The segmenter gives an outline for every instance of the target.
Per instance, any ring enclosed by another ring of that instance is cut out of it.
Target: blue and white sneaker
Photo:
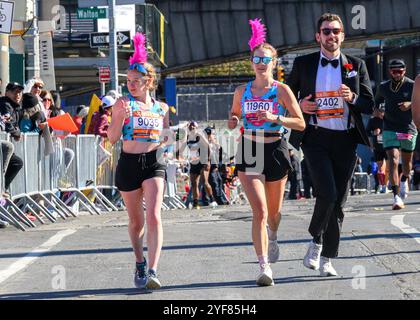
[[[139,289],[143,289],[147,287],[146,286],[148,279],[146,272],[147,268],[147,263],[146,258],[144,258],[144,262],[140,263],[136,263],[136,269],[135,273],[134,280],[135,287]]]
[[[161,284],[157,276],[157,274],[155,270],[151,269],[149,269],[147,277],[146,289],[157,289],[161,288]]]

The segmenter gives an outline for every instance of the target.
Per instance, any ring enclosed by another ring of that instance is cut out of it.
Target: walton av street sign
[[[108,18],[107,13],[107,9],[105,8],[78,8],[77,11],[77,18],[80,19],[104,19]]]
[[[91,7],[102,6],[108,6],[110,1],[106,0],[78,0],[78,7],[81,8]],[[146,0],[115,0],[117,6],[118,5],[123,5],[140,4],[144,4]]]

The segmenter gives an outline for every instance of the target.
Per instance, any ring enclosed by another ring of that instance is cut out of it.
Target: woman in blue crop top
[[[279,248],[277,242],[277,233],[281,216],[280,211],[282,204],[288,172],[291,168],[287,144],[283,136],[284,127],[302,131],[305,127],[304,118],[294,95],[288,86],[275,81],[273,77],[277,60],[277,53],[274,47],[265,42],[265,31],[261,34],[265,28],[258,19],[250,21],[253,31],[253,36],[250,41],[252,67],[255,73],[255,79],[246,85],[239,86],[235,91],[228,127],[233,130],[243,118],[244,133],[241,138],[235,159],[239,178],[253,211],[252,236],[255,251],[257,255],[260,267],[260,272],[257,278],[257,285],[262,286],[274,285],[270,263],[277,262],[279,255]],[[286,110],[289,115],[286,118]]]
[[[151,97],[150,92],[156,88],[156,72],[153,66],[146,62],[147,58],[144,35],[138,34],[134,37],[135,53],[130,61],[130,65],[127,75],[127,85],[130,96],[119,98],[113,108],[112,120],[108,130],[108,137],[111,143],[116,143],[123,136],[123,149],[116,170],[116,185],[121,193],[129,215],[129,221],[128,230],[136,260],[136,269],[134,279],[134,283],[137,288],[157,289],[161,287],[157,274],[157,267],[162,248],[163,236],[161,217],[161,208],[163,200],[166,166],[161,157],[164,152],[157,152],[161,150],[163,129],[169,128],[169,121],[168,106],[164,103],[156,101]],[[143,241],[145,230],[145,222],[147,226],[148,262],[143,255]],[[143,208],[143,199],[146,207],[146,219]]]

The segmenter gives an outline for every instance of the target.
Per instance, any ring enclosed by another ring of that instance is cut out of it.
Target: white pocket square
[[[348,75],[349,78],[354,77],[358,74],[357,71],[353,71],[355,70],[351,71]]]

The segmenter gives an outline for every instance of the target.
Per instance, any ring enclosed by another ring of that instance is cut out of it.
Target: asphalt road
[[[251,240],[251,213],[248,206],[232,206],[213,209],[163,211],[164,245],[158,272],[163,287],[155,292],[133,289],[134,260],[127,232],[127,216],[125,212],[106,213],[100,216],[96,215],[81,214],[77,217],[42,226],[23,232],[11,227],[0,230],[0,299],[83,299],[195,300],[230,299],[238,300],[329,299],[420,299],[420,192],[412,192],[406,202],[406,208],[399,211],[391,211],[392,195],[362,195],[349,197],[343,229],[340,256],[333,261],[339,277],[321,278],[318,272],[306,269],[301,262],[310,239],[307,232],[314,200],[285,201],[283,216],[279,232],[280,260],[272,266],[276,286],[260,288],[255,283],[258,267]]]

